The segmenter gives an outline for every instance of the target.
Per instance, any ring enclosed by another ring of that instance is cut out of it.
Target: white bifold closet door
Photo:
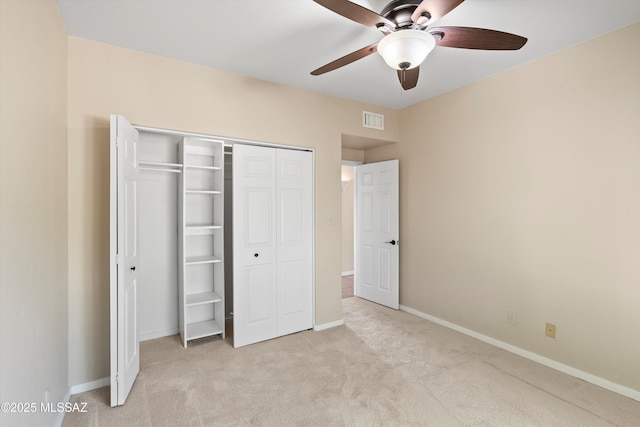
[[[313,324],[313,176],[312,152],[236,144],[233,148],[233,217],[234,267],[234,346],[237,347],[312,328]]]
[[[138,131],[122,116],[111,116],[110,167],[110,259],[110,364],[111,406],[123,405],[139,372],[139,363],[140,359],[137,329],[138,307],[137,301],[138,287],[138,273],[136,269],[139,259],[139,244],[137,211],[138,207],[138,185],[137,145],[139,141]]]

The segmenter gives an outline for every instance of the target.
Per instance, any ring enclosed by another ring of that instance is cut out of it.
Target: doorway
[[[362,162],[347,161],[343,161],[341,168],[342,202],[342,262],[341,266],[342,276],[342,298],[354,297],[354,276],[355,254],[354,250],[355,238],[354,232],[355,214],[355,167]]]
[[[365,164],[342,161],[341,177],[342,185],[342,298],[357,296],[395,309],[399,308],[399,169],[398,160],[392,160]]]

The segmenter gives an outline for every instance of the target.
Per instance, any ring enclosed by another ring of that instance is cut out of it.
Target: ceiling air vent
[[[372,112],[363,111],[363,127],[375,129],[380,130],[384,130],[384,116],[381,114],[372,113]]]

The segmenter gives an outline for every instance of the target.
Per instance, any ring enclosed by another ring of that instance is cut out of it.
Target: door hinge
[[[116,372],[115,377],[115,381],[118,382],[119,382],[119,374],[120,373]]]

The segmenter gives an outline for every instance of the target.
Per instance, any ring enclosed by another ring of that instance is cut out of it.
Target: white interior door
[[[233,301],[234,313],[234,346],[237,347],[277,337],[276,250],[276,173],[275,150],[271,148],[236,144],[233,148],[233,229],[234,297]]]
[[[277,276],[277,335],[280,336],[311,328],[313,324],[312,266],[313,252],[313,215],[312,211],[313,183],[313,160],[311,152],[282,149],[276,149],[277,173]]]
[[[398,160],[381,162],[356,166],[356,204],[355,243],[356,260],[355,265],[355,287],[354,292],[356,296],[396,309],[399,307],[399,166]]]
[[[136,152],[139,136],[137,130],[121,116],[111,116],[110,205],[110,239],[111,251],[110,289],[111,383],[111,406],[123,405],[139,372],[139,344],[137,334],[137,284],[138,244],[137,205],[138,201]]]

